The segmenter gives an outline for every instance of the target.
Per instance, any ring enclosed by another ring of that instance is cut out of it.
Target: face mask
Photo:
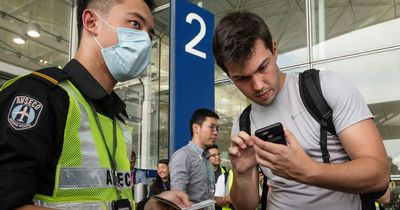
[[[103,22],[117,32],[118,38],[118,44],[105,48],[99,43],[95,36],[93,36],[95,40],[102,49],[101,51],[104,58],[106,64],[111,74],[117,81],[122,82],[138,77],[146,68],[150,62],[151,54],[151,47],[152,45],[148,34],[144,31],[126,28],[118,28],[116,29],[104,20],[96,13],[95,13]]]

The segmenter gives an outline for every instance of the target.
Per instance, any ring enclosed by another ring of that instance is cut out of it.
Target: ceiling
[[[68,61],[72,0],[1,0],[0,5],[0,61],[11,64],[26,70],[34,70],[46,66],[62,66]],[[305,0],[202,0],[191,1],[195,3],[201,2],[201,6],[215,14],[216,22],[229,11],[246,10],[255,12],[264,18],[278,41],[280,51],[285,52],[304,47],[307,43],[306,36],[306,5]],[[325,8],[325,40],[348,32],[381,22],[393,19],[400,16],[400,0],[326,0],[324,1],[315,1],[316,14],[318,14],[318,7]],[[163,43],[168,44],[168,23],[169,17],[168,0],[155,0],[156,6],[154,17],[158,34],[165,37]],[[32,38],[25,36],[27,44],[21,45],[16,44],[11,40],[17,35],[24,36],[24,30],[29,22],[38,23],[41,27],[42,32],[40,38]],[[8,66],[0,65],[0,71],[5,71]],[[323,2],[324,6],[319,6],[316,2]]]
[[[27,70],[34,70],[48,65],[55,66],[62,66],[68,61],[69,37],[69,29],[71,13],[71,1],[67,0],[2,0],[0,4],[0,61],[14,65]],[[41,36],[38,38],[31,38],[24,34],[24,30],[29,22],[38,23],[41,27]],[[15,44],[12,40],[17,35],[25,37],[26,43],[22,45]],[[10,71],[2,68],[6,66],[1,65],[0,71]]]
[[[74,0],[0,0],[0,83],[12,74],[17,75],[48,66],[57,66],[61,67],[68,62],[70,35],[71,9]],[[216,23],[228,12],[243,10],[251,11],[257,13],[265,20],[278,43],[280,53],[307,47],[306,0],[195,0],[194,3],[199,3],[206,9],[214,13]],[[312,20],[318,20],[318,14],[323,14],[325,32],[323,41],[363,28],[400,17],[400,0],[312,0],[315,15]],[[168,37],[169,17],[168,0],[155,0],[156,6],[154,17],[156,33],[160,39],[154,41],[153,66],[151,75],[154,80],[154,92],[161,90],[160,100],[167,103],[168,77]],[[237,96],[237,89],[231,85],[217,85],[216,92],[217,98],[223,98],[230,101],[219,100],[217,106],[221,115],[232,116],[243,108],[246,104],[242,95]],[[40,38],[31,38],[23,34],[27,24],[32,22],[40,24],[42,32]],[[12,41],[16,35],[25,36],[26,44],[18,45]],[[228,104],[238,104],[235,113],[224,113],[224,108],[229,109]],[[223,79],[227,76],[216,67],[215,76],[216,80]],[[313,42],[318,43],[320,38],[316,36]],[[312,23],[317,30],[320,24]],[[140,92],[140,88],[135,88],[135,93]],[[136,80],[133,84],[140,84]]]

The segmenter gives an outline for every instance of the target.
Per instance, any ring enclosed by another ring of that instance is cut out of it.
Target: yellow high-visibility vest
[[[58,209],[67,209],[82,210],[89,209],[93,210],[102,209],[111,209],[112,201],[119,199],[127,199],[130,203],[133,210],[135,210],[135,203],[132,195],[130,179],[130,165],[129,161],[130,153],[130,147],[132,139],[132,129],[118,121],[114,124],[113,120],[101,114],[97,113],[98,121],[96,119],[94,112],[86,100],[80,92],[70,81],[67,80],[57,84],[68,93],[69,99],[69,106],[61,155],[57,163],[54,188],[52,196],[36,194],[33,200],[35,205]],[[110,155],[107,150],[114,155],[116,165],[115,172],[112,168]],[[1,90],[6,88],[21,77],[18,77],[6,82],[2,87]],[[116,135],[116,147],[114,144],[113,125],[115,125]],[[100,130],[97,122],[102,126]]]

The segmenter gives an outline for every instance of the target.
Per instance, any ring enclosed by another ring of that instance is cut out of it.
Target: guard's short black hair
[[[217,65],[221,67],[224,72],[229,76],[227,68],[224,64],[232,63],[236,63],[243,66],[245,61],[250,58],[254,49],[254,44],[257,39],[261,39],[264,41],[265,47],[273,52],[273,43],[272,36],[264,20],[259,16],[253,13],[245,11],[238,12],[233,12],[223,17],[217,25],[214,31],[212,46]]]
[[[190,122],[190,129],[189,127],[191,134],[192,138],[193,137],[193,133],[192,126],[193,124],[197,124],[201,125],[206,119],[206,117],[210,117],[212,118],[219,119],[218,113],[217,115],[214,111],[213,111],[209,109],[203,108],[199,109],[198,109],[192,114]]]
[[[94,8],[104,13],[106,13],[113,5],[118,4],[122,2],[128,0],[77,0],[77,18],[78,36],[80,40],[83,26],[82,17],[83,11],[88,8]],[[143,0],[147,5],[151,11],[154,11],[155,5],[154,1],[152,0]]]

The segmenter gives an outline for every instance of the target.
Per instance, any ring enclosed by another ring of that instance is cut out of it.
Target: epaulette
[[[46,68],[35,71],[28,75],[28,76],[43,82],[51,87],[53,87],[57,85],[62,81],[68,79],[69,76],[63,71],[61,69],[54,67],[48,67],[50,68]]]

